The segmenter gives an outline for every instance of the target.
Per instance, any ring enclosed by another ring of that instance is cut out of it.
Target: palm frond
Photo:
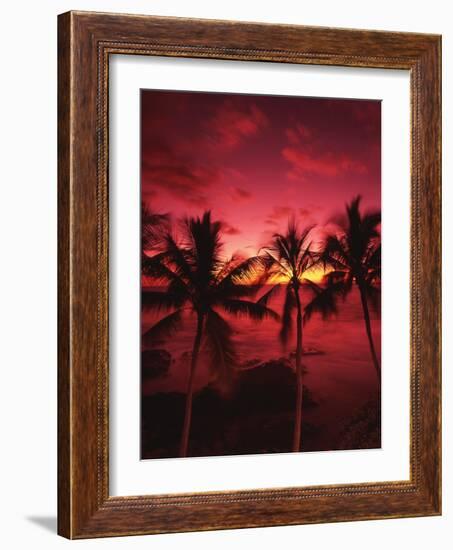
[[[285,261],[283,262],[290,263],[291,261],[290,244],[286,236],[278,233],[273,235],[272,241],[272,245],[266,248],[272,252],[274,252],[280,262]]]
[[[266,254],[263,258],[266,277],[267,282],[270,282],[277,277],[282,277],[290,280],[293,274],[291,268],[287,262],[283,259],[278,259],[274,256],[272,252],[276,253],[275,252],[272,247],[271,247],[266,250]]]
[[[219,304],[226,312],[238,316],[245,316],[258,321],[269,318],[279,321],[280,317],[276,312],[261,303],[244,300],[234,299],[224,299]]]
[[[193,266],[191,265],[189,252],[181,246],[180,247],[171,233],[167,233],[164,237],[165,254],[166,262],[170,263],[175,272],[189,282],[193,284],[195,279],[194,275]]]
[[[349,253],[344,239],[336,235],[328,235],[325,241],[323,249],[320,255],[321,260],[324,264],[324,268],[331,267],[335,269],[340,268],[349,269],[351,261],[350,263]]]
[[[361,229],[364,240],[368,241],[379,236],[377,228],[381,222],[381,211],[372,211],[370,212],[366,212],[362,220],[362,227]]]
[[[367,271],[365,276],[368,281],[375,284],[381,281],[381,244],[378,242],[372,242],[369,247],[366,258],[364,260],[364,271]]]
[[[309,236],[312,232],[313,230],[316,226],[316,224],[311,224],[302,229],[298,237],[300,243],[299,248],[300,251],[306,249],[310,250],[311,248],[312,240],[308,245],[306,242]]]
[[[262,305],[267,306],[270,299],[274,297],[278,292],[280,289],[281,285],[279,284],[275,284],[258,299],[257,303]]]
[[[348,225],[345,229],[346,238],[351,257],[356,264],[361,264],[366,253],[371,240],[380,237],[377,228],[381,221],[381,215],[379,211],[372,212],[368,212],[362,215],[360,211],[360,206],[361,198],[360,195],[353,199],[350,203],[346,205],[346,209],[348,218]]]
[[[166,264],[167,261],[171,261],[171,257],[165,252],[161,252],[152,256],[144,256],[142,259],[142,274],[151,278],[157,283],[174,283],[178,282],[181,287],[187,287],[187,286],[180,273]]]
[[[141,295],[141,303],[142,311],[155,311],[168,310],[176,307],[180,307],[184,302],[185,298],[184,294],[179,294],[176,292],[149,290],[142,290]]]
[[[169,228],[170,217],[168,213],[159,213],[153,212],[147,204],[142,201],[141,206],[141,222],[142,244],[142,250],[147,250],[152,249],[158,246],[164,234]]]
[[[309,303],[304,308],[303,322],[306,324],[315,312],[319,312],[324,320],[337,313],[337,301],[340,296],[343,295],[344,288],[343,282],[337,283],[330,283],[323,287],[313,282],[306,279],[305,282],[312,291],[313,297]]]
[[[328,283],[336,283],[344,281],[349,275],[349,272],[345,270],[333,270],[335,271],[331,271],[324,274],[323,280]]]
[[[229,323],[219,314],[211,308],[206,315],[205,322],[205,345],[208,352],[210,370],[217,376],[217,380],[224,383],[229,381],[234,368],[237,364],[237,357],[235,347],[233,340],[233,330]]]
[[[191,217],[184,220],[185,231],[185,235],[188,240],[188,249],[193,259],[193,264],[195,271],[195,284],[205,287],[218,271],[221,264],[219,254],[222,248],[221,238],[220,240],[221,223],[218,221],[211,221],[211,211],[205,211],[201,217]]]
[[[319,253],[312,251],[311,247],[313,242],[310,242],[300,255],[297,266],[297,274],[299,278],[306,272],[311,270],[322,263],[321,257]]]
[[[146,348],[153,347],[156,343],[173,335],[181,327],[183,319],[181,310],[177,310],[157,322],[142,335],[142,346]]]
[[[372,242],[368,248],[367,255],[365,259],[366,263],[369,267],[381,267],[381,242]]]
[[[218,276],[219,287],[230,287],[235,285],[244,284],[252,285],[258,281],[259,281],[264,272],[265,266],[265,259],[261,256],[253,256],[243,260],[236,260],[236,265],[229,270],[223,277]]]
[[[362,196],[358,195],[352,199],[350,203],[346,204],[346,210],[350,227],[356,227],[360,226],[361,221],[360,208],[361,197]]]
[[[231,271],[244,261],[244,258],[237,253],[233,253],[231,257],[224,260],[222,264],[215,277],[215,281],[220,282],[231,273]]]
[[[341,271],[334,271],[326,273],[323,278],[324,286],[329,287],[338,294],[338,297],[345,299],[351,291],[353,287],[354,280],[354,276],[350,270],[345,270]]]

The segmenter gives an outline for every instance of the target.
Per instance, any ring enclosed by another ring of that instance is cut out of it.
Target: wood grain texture
[[[59,467],[58,532],[67,538],[76,538],[370,519],[440,514],[440,393],[440,226],[441,143],[440,128],[440,37],[431,35],[155,17],[71,12],[59,16],[59,305]],[[411,464],[409,481],[212,493],[126,497],[110,497],[108,479],[108,61],[111,54],[154,55],[366,67],[410,70],[411,82]]]
[[[69,41],[67,37],[70,31],[68,15],[61,17],[59,21],[58,46],[58,181],[58,531],[70,537],[71,499],[70,446],[71,427],[70,418],[70,323],[69,264],[70,260],[69,241],[70,210],[69,206],[70,194],[70,82]]]

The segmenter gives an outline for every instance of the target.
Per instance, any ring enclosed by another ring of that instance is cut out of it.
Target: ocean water
[[[338,424],[351,418],[367,403],[379,399],[379,388],[374,367],[372,362],[358,290],[354,288],[344,302],[340,302],[337,315],[325,321],[319,315],[315,314],[303,328],[303,348],[319,352],[315,354],[303,354],[303,364],[305,369],[304,384],[311,392],[318,405],[304,413],[304,420],[319,428],[325,442],[339,433]],[[258,323],[242,317],[238,318],[222,313],[234,328],[234,339],[240,363],[258,363],[289,356],[295,349],[295,327],[288,346],[283,350],[278,338],[279,326],[278,322],[268,319]],[[141,395],[146,396],[161,392],[185,392],[188,374],[188,356],[191,350],[195,332],[195,321],[187,315],[183,328],[169,340],[157,346],[170,352],[173,358],[168,374],[160,378],[144,380]],[[208,384],[212,378],[202,352],[195,379],[195,389],[199,390]],[[381,328],[380,314],[370,309],[373,336],[377,352],[380,359]],[[146,330],[163,315],[147,314],[142,317],[142,331]],[[268,305],[281,314],[283,304],[283,291]],[[302,294],[302,303],[307,302],[309,298],[307,294]]]

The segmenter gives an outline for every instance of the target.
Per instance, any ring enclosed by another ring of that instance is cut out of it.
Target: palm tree
[[[346,207],[346,219],[337,221],[341,232],[328,235],[324,243],[321,257],[325,267],[332,270],[325,275],[326,284],[324,288],[314,286],[315,297],[305,310],[305,320],[308,320],[314,311],[321,311],[326,316],[336,312],[336,301],[338,297],[346,297],[352,289],[354,284],[358,287],[360,295],[366,331],[373,363],[379,382],[381,377],[381,370],[373,339],[370,320],[369,303],[377,309],[380,298],[381,262],[381,251],[380,234],[378,228],[381,221],[381,213],[378,211],[361,214],[360,209],[361,196],[356,196]]]
[[[254,302],[250,299],[260,286],[257,280],[262,264],[261,258],[253,257],[244,260],[236,256],[227,261],[222,260],[221,222],[211,221],[211,214],[208,210],[201,218],[186,218],[181,224],[182,241],[178,242],[169,231],[164,235],[159,251],[144,260],[143,265],[144,273],[165,287],[165,291],[147,291],[142,293],[142,309],[147,310],[171,310],[144,334],[143,338],[146,344],[151,344],[157,340],[169,336],[181,327],[184,320],[183,311],[188,311],[195,316],[196,322],[187,387],[183,428],[180,446],[180,457],[187,456],[191,421],[194,381],[201,347],[205,344],[209,354],[210,364],[218,378],[226,379],[236,359],[232,337],[233,331],[227,320],[219,313],[218,309],[237,316],[247,316],[258,321],[270,317],[278,320],[279,316],[264,304]]]
[[[286,291],[279,337],[283,345],[286,346],[292,330],[294,309],[296,312],[296,388],[295,419],[293,437],[293,451],[298,452],[301,447],[302,410],[303,394],[302,365],[302,344],[303,310],[300,291],[302,285],[310,283],[304,276],[317,264],[317,256],[312,249],[312,243],[309,239],[313,226],[300,230],[293,218],[288,223],[286,234],[274,234],[271,242],[265,249],[269,281],[275,280],[279,281],[257,301],[261,304],[266,306],[269,299],[277,290],[281,283],[285,285]]]
[[[166,213],[157,213],[151,210],[149,206],[144,202],[142,200],[141,207],[141,243],[142,261],[147,250],[155,248],[165,233],[169,230],[170,216]]]

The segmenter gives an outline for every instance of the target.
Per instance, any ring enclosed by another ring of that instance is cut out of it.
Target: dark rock
[[[276,360],[270,360],[255,367],[241,372],[236,383],[236,388],[234,399],[236,408],[245,412],[255,410],[269,413],[283,411],[293,411],[296,391],[296,376],[290,360],[284,357]],[[304,385],[303,396],[303,409],[310,408],[317,404],[308,388]]]
[[[276,360],[271,360],[249,369],[237,372],[232,389],[226,396],[212,383],[194,394],[189,450],[189,456],[204,456],[250,454],[273,452],[291,452],[296,386],[296,376],[288,358],[281,358]],[[184,414],[185,394],[173,392],[156,394],[142,398],[142,457],[147,458],[177,456]],[[304,451],[313,436],[313,427],[303,419],[302,433]],[[304,386],[303,405],[304,411],[317,405],[310,390]]]
[[[142,365],[142,379],[154,379],[163,376],[168,373],[171,363],[172,356],[168,351],[161,349],[154,349],[142,351],[141,357]]]
[[[303,356],[318,355],[323,355],[326,353],[323,351],[319,350],[315,348],[307,347],[303,347],[302,354]],[[291,351],[293,352],[290,352],[289,356],[291,359],[295,359],[296,353],[296,351]]]
[[[381,448],[381,413],[380,402],[372,400],[367,402],[359,409],[355,413],[346,424],[341,435],[338,448],[343,450],[352,449],[360,449]]]
[[[241,368],[245,370],[251,368],[253,368],[259,365],[261,361],[259,358],[252,358],[242,363]]]

